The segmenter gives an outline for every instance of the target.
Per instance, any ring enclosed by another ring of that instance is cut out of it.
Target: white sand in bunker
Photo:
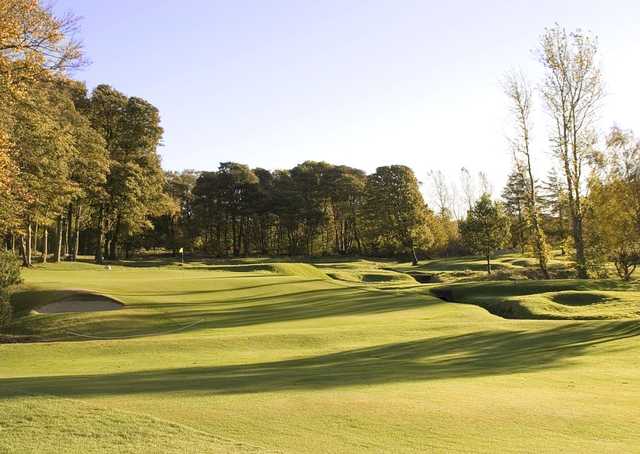
[[[43,313],[85,312],[108,311],[123,309],[124,304],[102,295],[86,294],[80,294],[67,297],[59,301],[47,304],[37,309],[38,312]]]

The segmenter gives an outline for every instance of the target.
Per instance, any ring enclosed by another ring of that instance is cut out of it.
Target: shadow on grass
[[[196,318],[205,318],[204,322],[197,329],[238,327],[252,325],[329,317],[356,315],[367,315],[414,309],[435,304],[444,304],[438,300],[418,295],[414,296],[398,295],[374,295],[362,290],[349,289],[329,290],[320,289],[289,293],[283,297],[266,298],[262,297],[243,298],[240,306],[227,307],[223,310],[212,311],[196,309],[171,313],[172,320],[188,320]]]
[[[102,337],[145,336],[161,335],[165,331],[186,326],[197,321],[196,325],[183,329],[182,333],[212,329],[228,328],[341,316],[379,314],[414,309],[436,304],[445,304],[436,298],[427,295],[413,294],[372,293],[364,289],[349,287],[325,288],[307,290],[289,291],[281,295],[259,295],[247,296],[244,288],[229,291],[223,300],[215,300],[190,302],[168,301],[149,303],[144,302],[129,304],[126,310],[107,313],[79,314],[55,314],[55,325],[41,316],[31,316],[18,318],[11,327],[10,334],[38,335],[44,333],[42,340],[50,339],[76,341],[86,340],[64,331],[69,326],[76,333]],[[55,326],[55,329],[47,331],[47,326]],[[186,291],[181,295],[186,295],[192,292]]]
[[[238,365],[181,368],[94,375],[56,376],[0,379],[0,396],[7,397],[27,393],[43,393],[73,397],[178,392],[230,394],[273,392],[292,390],[325,389],[349,386],[422,381],[529,372],[565,366],[595,345],[638,336],[640,332],[640,325],[634,321],[602,324],[569,324],[538,332],[512,331],[484,331],[455,336],[444,336],[376,346],[298,359]]]

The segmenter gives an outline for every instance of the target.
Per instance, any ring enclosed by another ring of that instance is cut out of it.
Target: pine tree
[[[481,254],[486,258],[487,268],[487,273],[491,275],[491,256],[498,250],[506,245],[509,240],[510,221],[501,204],[492,201],[489,195],[485,193],[468,212],[465,220],[460,223],[460,230],[462,238],[466,245],[476,253]]]
[[[511,218],[511,236],[514,246],[519,248],[523,254],[528,240],[528,235],[527,222],[525,218],[526,200],[526,183],[521,172],[514,170],[509,176],[501,197],[505,203],[505,209]]]

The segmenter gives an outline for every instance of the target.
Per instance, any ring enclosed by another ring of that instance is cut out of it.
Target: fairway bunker
[[[118,310],[123,308],[124,304],[102,295],[92,294],[76,294],[54,302],[46,304],[36,310],[40,313],[62,313],[85,312],[94,312]]]

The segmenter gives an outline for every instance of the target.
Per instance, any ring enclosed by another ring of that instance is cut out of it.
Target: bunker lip
[[[40,313],[61,313],[84,312],[91,312],[110,311],[122,309],[125,305],[113,299],[103,295],[85,293],[83,294],[76,294],[42,306],[35,310]]]

